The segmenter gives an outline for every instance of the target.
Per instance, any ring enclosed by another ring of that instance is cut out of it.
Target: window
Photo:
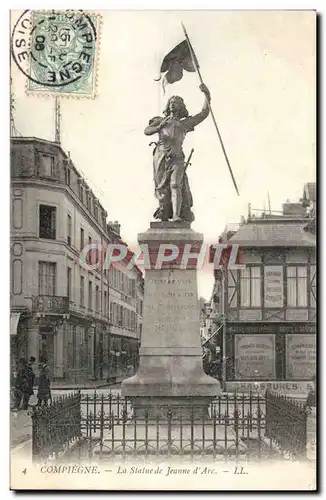
[[[241,307],[261,307],[261,268],[258,266],[247,266],[246,268],[241,270],[240,279],[240,283]]]
[[[95,292],[95,310],[98,311],[99,311],[99,287],[100,286],[96,285]]]
[[[104,300],[103,315],[106,316],[107,314],[107,293],[108,292],[104,291]]]
[[[113,324],[113,302],[110,301],[109,310],[109,319],[112,324]]]
[[[68,214],[67,217],[67,242],[69,246],[71,246],[72,238],[72,219],[71,215]]]
[[[67,296],[70,301],[71,295],[71,271],[72,271],[70,267],[68,267],[67,270]]]
[[[44,295],[55,296],[56,292],[56,263],[47,262],[39,261],[38,266],[38,295]]]
[[[86,204],[88,209],[91,210],[91,197],[89,193],[87,191],[86,196]]]
[[[44,205],[40,205],[39,210],[39,237],[49,239],[56,239],[56,207]]]
[[[41,168],[41,175],[43,176],[52,177],[54,174],[54,157],[50,155],[42,154],[40,158]]]
[[[113,287],[116,289],[118,289],[119,271],[119,270],[112,266],[111,268],[113,273]]]
[[[307,307],[307,268],[303,266],[288,266],[287,269],[287,303],[288,307]]]
[[[86,260],[87,264],[91,265],[92,263],[92,250],[89,248],[86,255]],[[88,238],[88,245],[92,245],[92,238],[90,235]]]
[[[131,295],[134,299],[136,296],[136,283],[135,279],[131,279]]]
[[[315,308],[316,308],[316,267],[315,265],[311,265],[310,270],[311,287],[310,298],[310,307]]]
[[[79,196],[82,203],[84,202],[84,189],[82,184],[80,182],[79,187]]]
[[[69,167],[65,167],[65,182],[69,187],[70,185],[70,178],[71,174],[70,173],[70,169]]]
[[[83,307],[84,307],[84,289],[85,285],[84,281],[85,281],[83,276],[81,276],[80,279],[80,306]]]
[[[80,250],[82,251],[84,248],[84,229],[82,228],[80,228]]]
[[[98,221],[98,206],[96,202],[94,202],[94,216],[97,221]]]
[[[123,306],[118,306],[119,311],[118,314],[118,326],[123,326]]]
[[[92,310],[92,283],[93,282],[89,281],[88,290],[88,309]]]

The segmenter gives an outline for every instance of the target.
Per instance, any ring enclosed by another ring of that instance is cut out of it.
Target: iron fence
[[[266,436],[276,443],[282,451],[291,455],[295,458],[303,457],[306,455],[307,435],[307,417],[308,411],[305,404],[294,399],[278,394],[267,391],[266,394]]]
[[[176,418],[171,409],[167,406],[163,412],[167,417],[149,418],[147,414],[141,419],[135,419],[130,401],[119,393],[99,393],[83,394],[79,392],[55,401],[48,407],[33,410],[33,457],[57,456],[71,448],[72,443],[78,444],[73,451],[79,457],[96,458],[136,455],[208,455],[226,460],[230,458],[262,459],[274,457],[281,451],[291,453],[295,458],[299,456],[305,445],[305,409],[284,397],[267,394],[265,398],[257,393],[242,394],[238,393],[220,395],[211,401],[207,417],[198,418],[195,410],[189,414],[188,418]],[[279,450],[275,451],[275,441],[278,445]]]
[[[51,402],[49,406],[42,406],[33,408],[32,415],[32,453],[33,459],[41,458],[56,457],[70,448],[73,442],[77,442],[81,437],[81,394],[78,392],[57,398]]]

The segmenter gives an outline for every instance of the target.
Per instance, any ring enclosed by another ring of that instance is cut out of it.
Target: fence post
[[[172,412],[170,408],[169,407],[167,412],[168,426],[168,455],[170,458],[171,454],[171,432],[172,416]]]
[[[239,413],[237,409],[235,409],[234,414],[234,421],[235,439],[235,446],[236,456],[236,460],[238,460],[239,452]]]
[[[38,410],[34,408],[33,408],[31,417],[32,419],[32,459],[33,461],[37,461],[40,455],[39,436],[39,421],[37,412]]]
[[[216,412],[214,407],[213,420],[213,457],[216,458],[216,424],[217,426],[216,417]]]

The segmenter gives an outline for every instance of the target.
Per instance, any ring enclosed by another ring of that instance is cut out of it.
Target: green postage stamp
[[[63,96],[94,97],[96,92],[96,76],[100,19],[98,14],[86,13],[82,11],[56,11],[25,11],[20,17],[15,25],[12,35],[12,53],[14,61],[27,78],[27,92],[35,94],[51,94]]]

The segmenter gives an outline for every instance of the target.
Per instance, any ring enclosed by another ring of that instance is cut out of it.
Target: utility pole
[[[17,129],[15,125],[14,115],[15,105],[15,100],[13,92],[10,85],[10,137],[16,137],[21,135]]]
[[[268,202],[269,210],[269,214],[273,213],[271,211],[271,204],[269,192],[267,191]]]
[[[227,365],[226,348],[226,310],[227,298],[226,279],[226,275],[225,277],[226,269],[223,265],[222,274],[222,294],[221,300],[222,304],[222,347],[223,351],[222,368],[222,373],[223,391],[226,392],[226,369]]]
[[[55,142],[59,144],[61,143],[60,132],[61,113],[60,110],[60,102],[58,97],[55,97]]]
[[[14,137],[15,135],[15,128],[13,112],[14,110],[14,98],[11,92],[10,94],[10,137]]]

